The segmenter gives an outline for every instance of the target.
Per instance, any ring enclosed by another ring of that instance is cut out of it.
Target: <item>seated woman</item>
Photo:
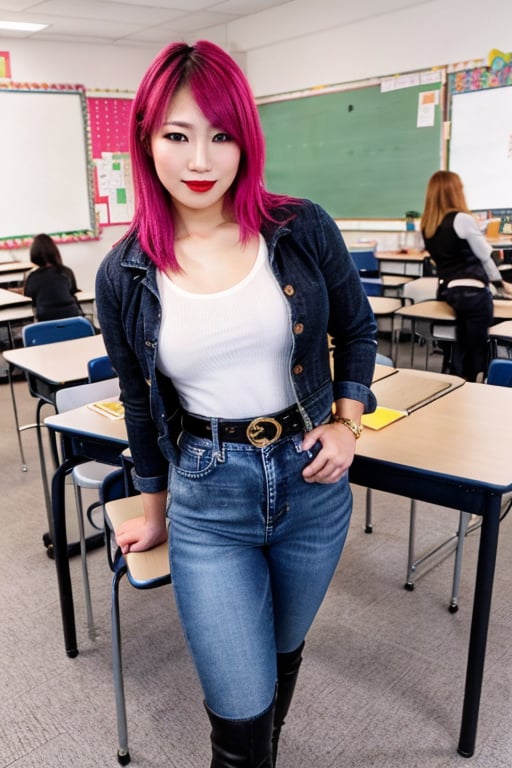
[[[39,234],[34,239],[30,248],[30,260],[37,268],[27,275],[24,287],[24,294],[31,298],[35,316],[38,321],[52,320],[82,315],[82,311],[75,295],[79,291],[73,271],[63,264],[59,249],[51,237],[46,234]]]

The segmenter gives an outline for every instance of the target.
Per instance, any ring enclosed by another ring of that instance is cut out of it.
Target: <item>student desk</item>
[[[393,335],[394,329],[393,316],[403,305],[402,299],[398,297],[380,296],[369,296],[368,300],[377,322],[380,326],[379,330],[382,330],[382,324],[378,322],[386,318],[390,319],[390,356],[394,359],[393,350]]]
[[[509,353],[512,346],[512,320],[506,320],[490,327],[489,331],[489,335],[491,342],[493,345],[493,356],[497,356],[497,347],[501,341],[504,345],[509,348]]]
[[[52,531],[66,653],[73,659],[78,653],[72,589],[69,564],[65,509],[65,483],[66,477],[78,463],[89,460],[96,460],[104,463],[119,464],[122,451],[128,446],[126,428],[124,419],[114,420],[92,410],[87,405],[61,413],[46,417],[44,421],[46,426],[55,433],[60,433],[65,440],[64,461],[56,468],[52,481],[52,503],[51,507],[52,519]]]
[[[34,264],[30,262],[22,262],[13,261],[9,262],[4,262],[0,263],[0,284],[14,283],[15,282],[19,284],[23,281],[26,273],[34,269]]]
[[[461,755],[469,757],[474,753],[498,540],[500,508],[503,494],[512,491],[512,466],[509,455],[509,436],[512,432],[512,392],[506,388],[480,384],[466,383],[380,431],[365,430],[357,445],[356,457],[350,472],[351,482],[366,486],[370,477],[372,488],[483,516],[482,521],[467,664],[466,680],[458,750]]]
[[[0,288],[0,308],[10,307],[22,304],[31,304],[31,299],[14,291],[3,288]]]
[[[413,249],[409,249],[405,252],[399,251],[377,251],[375,254],[380,263],[380,273],[395,274],[418,277],[423,275],[423,264],[424,260],[428,255],[426,251],[420,251]]]
[[[45,402],[54,403],[57,390],[64,387],[86,382],[88,378],[87,364],[89,360],[107,354],[101,334],[77,339],[49,344],[7,350],[2,353],[10,366],[15,366],[33,377],[41,397]],[[42,437],[38,426],[38,447],[45,504],[49,523],[51,523],[51,503]],[[11,380],[11,391],[14,415],[23,467],[25,468],[24,456],[20,433],[22,429],[19,424],[16,400]]]
[[[412,325],[411,366],[414,367],[414,338],[416,325],[416,321],[421,320],[443,325],[453,325],[455,322],[455,313],[451,306],[444,301],[434,300],[428,300],[399,308],[395,313],[395,317],[411,319]],[[512,319],[512,300],[502,299],[493,299],[494,319]]]
[[[502,494],[512,490],[512,471],[507,442],[512,430],[512,394],[509,389],[479,384],[466,383],[380,431],[365,430],[357,445],[356,457],[350,472],[350,481],[365,487],[370,479],[372,488],[480,515],[482,519],[474,595],[473,614],[469,640],[466,679],[458,751],[467,758],[474,754],[499,531],[499,519]],[[76,462],[110,451],[119,451],[126,445],[121,423],[111,421],[83,408],[45,419],[48,428],[65,433],[81,454],[67,461],[56,470],[52,485],[52,506],[56,561],[66,652],[71,658],[78,654],[67,548],[63,495],[64,478]],[[390,376],[384,381],[399,381],[399,373]]]
[[[5,327],[7,330],[10,348],[14,348],[15,342],[13,331],[14,325],[31,323],[35,321],[31,302],[30,298],[21,295],[15,292],[0,288],[0,327]],[[92,307],[95,297],[94,291],[79,291],[76,296],[83,310],[85,315],[92,315]]]

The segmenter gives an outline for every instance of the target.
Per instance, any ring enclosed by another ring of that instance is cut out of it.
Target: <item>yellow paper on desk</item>
[[[92,410],[115,420],[124,418],[124,406],[119,400],[110,401],[106,400],[104,401],[100,401],[90,404],[88,407]]]
[[[364,414],[361,419],[363,426],[371,429],[378,430],[408,415],[407,412],[399,410],[378,406],[374,412],[370,414]]]

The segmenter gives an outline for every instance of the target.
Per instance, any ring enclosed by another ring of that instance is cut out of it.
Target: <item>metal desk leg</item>
[[[490,496],[482,523],[477,569],[469,647],[463,708],[458,749],[458,753],[465,757],[471,757],[474,753],[483,675],[495,567],[498,541],[501,496]]]
[[[73,470],[73,467],[87,459],[74,457],[63,462],[55,471],[52,481],[52,523],[50,533],[53,542],[64,636],[66,654],[71,658],[76,657],[78,653],[73,599],[70,572],[66,525],[65,504],[65,479],[67,474]]]
[[[21,436],[22,428],[19,423],[19,418],[15,393],[12,372],[13,367],[9,362],[8,367],[8,377],[10,389],[11,399],[14,417],[21,462],[21,468],[23,472],[27,472],[27,467]]]

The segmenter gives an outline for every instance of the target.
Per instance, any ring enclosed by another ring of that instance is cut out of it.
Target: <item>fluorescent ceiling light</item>
[[[22,22],[0,21],[0,29],[14,31],[19,31],[36,32],[41,30],[47,27],[47,24],[42,24]]]

